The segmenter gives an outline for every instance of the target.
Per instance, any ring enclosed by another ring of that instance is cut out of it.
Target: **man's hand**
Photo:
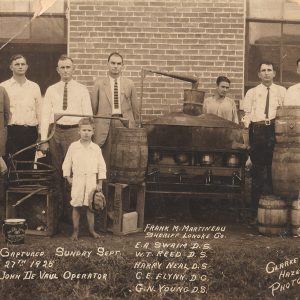
[[[245,169],[246,171],[250,171],[252,168],[252,163],[250,157],[251,156],[249,156],[245,164]]]
[[[39,150],[44,154],[46,154],[49,150],[49,144],[50,143],[46,142],[39,145]]]

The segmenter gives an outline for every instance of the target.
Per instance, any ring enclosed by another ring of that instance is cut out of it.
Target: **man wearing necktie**
[[[107,77],[96,80],[91,98],[93,111],[94,115],[97,115],[107,117],[122,117],[129,120],[129,127],[135,127],[139,116],[139,109],[136,91],[133,81],[121,75],[124,65],[122,56],[119,53],[115,52],[109,55],[108,60],[108,75]],[[123,127],[122,123],[118,120],[102,119],[95,119],[95,128],[94,141],[101,147],[103,156],[105,160],[109,175],[110,155],[114,128],[119,127]]]
[[[252,207],[254,216],[256,216],[259,199],[262,193],[268,194],[272,193],[272,164],[273,152],[275,141],[275,120],[277,108],[283,105],[284,98],[287,90],[284,87],[274,84],[273,80],[276,74],[273,63],[265,61],[258,66],[258,76],[261,80],[261,84],[247,91],[243,103],[243,107],[245,114],[244,118],[245,128],[249,127],[250,157],[252,164]],[[264,180],[266,172],[266,181]],[[264,185],[266,186],[264,191]]]
[[[54,114],[79,114],[92,115],[92,110],[89,92],[87,88],[73,79],[73,76],[75,69],[72,58],[65,55],[62,55],[59,59],[57,67],[57,71],[60,76],[61,80],[47,89],[42,107],[41,118],[41,141],[46,140],[47,137],[54,123]],[[79,138],[79,130],[78,123],[81,117],[65,116],[58,120],[53,138],[47,143],[45,143],[40,146],[40,150],[44,152],[50,149],[50,152],[52,163],[56,170],[55,179],[55,187],[56,197],[60,204],[63,205],[63,188],[62,165],[64,158],[71,143],[76,142]]]

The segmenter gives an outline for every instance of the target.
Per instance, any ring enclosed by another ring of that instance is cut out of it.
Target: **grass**
[[[204,284],[208,290],[207,294],[175,293],[170,292],[160,293],[159,291],[138,293],[135,288],[139,281],[135,276],[137,271],[133,268],[135,261],[142,260],[135,257],[135,245],[137,241],[145,242],[143,233],[121,237],[105,234],[102,240],[96,241],[88,237],[81,238],[79,242],[73,244],[65,234],[50,238],[31,236],[26,236],[26,241],[24,245],[9,247],[10,251],[45,251],[45,255],[41,260],[54,261],[53,267],[34,267],[35,273],[45,270],[57,274],[60,279],[48,280],[37,279],[31,280],[0,280],[0,299],[28,300],[85,299],[89,300],[108,299],[130,299],[134,300],[151,299],[159,300],[204,299],[222,300],[233,299],[279,299],[298,300],[300,293],[300,285],[295,286],[284,292],[278,293],[273,297],[268,287],[277,280],[278,274],[266,274],[265,265],[270,261],[278,263],[290,258],[300,257],[300,251],[299,238],[264,237],[257,234],[255,230],[237,226],[228,226],[227,233],[227,238],[222,240],[201,240],[197,243],[211,243],[211,248],[207,253],[207,258],[203,259],[199,258],[201,250],[196,250],[196,258],[191,260],[185,257],[179,258],[175,262],[190,263],[207,263],[207,269],[198,272],[207,275],[208,279]],[[146,285],[152,285],[157,289],[159,284],[170,284],[175,287],[184,285],[190,287],[204,285],[199,279],[193,282],[176,280],[156,279],[142,280]],[[87,279],[73,280],[62,279],[63,273],[68,270],[73,273],[108,273],[108,280]],[[80,250],[93,251],[91,258],[81,257],[58,257],[54,255],[56,247],[63,247],[67,250]],[[101,246],[108,250],[120,250],[122,255],[112,256],[96,256],[96,249]],[[16,266],[12,269],[7,269],[7,272],[19,273],[30,269],[29,264],[37,258],[28,258],[25,266]],[[146,262],[157,261],[164,264],[175,259],[153,257]],[[3,270],[7,258],[0,257],[1,270]],[[182,270],[177,273],[190,275],[192,270]],[[289,270],[300,269],[299,265],[286,269]],[[153,277],[161,270],[152,270]],[[1,239],[0,248],[7,247]],[[148,242],[153,243],[154,239],[149,239]]]

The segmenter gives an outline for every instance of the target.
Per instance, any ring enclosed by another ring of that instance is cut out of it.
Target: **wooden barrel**
[[[111,182],[134,184],[140,183],[145,180],[145,176],[147,165],[148,156],[147,133],[146,129],[142,128],[116,128],[114,133],[112,147],[112,151],[111,155],[110,164],[109,178]]]
[[[281,235],[287,232],[288,208],[285,202],[274,196],[262,196],[259,201],[258,212],[258,231],[265,235]]]
[[[291,198],[297,198],[299,193],[300,173],[300,146],[298,147],[294,144],[276,144],[274,149],[272,165],[272,171],[273,191],[275,195],[280,196]]]
[[[296,236],[300,236],[300,200],[297,200],[292,202],[291,213],[291,220],[292,234]]]
[[[293,143],[298,143],[297,147],[300,147],[300,106],[282,106],[277,110],[277,114],[275,124],[276,143],[282,144]]]

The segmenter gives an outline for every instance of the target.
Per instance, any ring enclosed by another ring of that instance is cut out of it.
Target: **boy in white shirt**
[[[106,167],[100,147],[91,141],[92,136],[94,133],[94,123],[92,118],[84,118],[79,121],[79,128],[80,140],[72,143],[69,148],[62,166],[63,171],[63,175],[71,186],[71,199],[70,203],[73,207],[72,215],[73,229],[72,240],[78,240],[79,225],[80,217],[80,207],[85,206],[87,218],[90,234],[95,238],[101,237],[94,231],[94,213],[89,208],[89,200],[90,194],[96,190],[100,192],[102,191],[102,179],[106,179]]]

